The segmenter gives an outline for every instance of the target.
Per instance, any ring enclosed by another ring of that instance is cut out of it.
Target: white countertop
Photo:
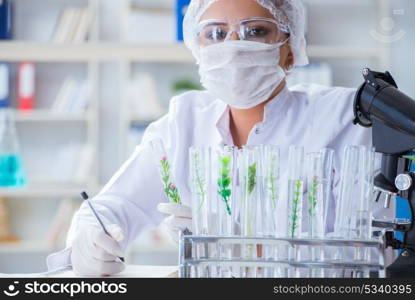
[[[175,266],[161,266],[139,265],[128,265],[124,271],[118,274],[112,276],[104,277],[102,278],[157,278],[178,277],[177,272],[179,267]],[[0,272],[0,277],[19,278],[74,278],[79,277],[72,270],[64,269],[62,271],[54,272],[53,274],[43,273],[14,274],[1,274]]]

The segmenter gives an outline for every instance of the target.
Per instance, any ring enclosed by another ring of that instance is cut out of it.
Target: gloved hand
[[[169,214],[171,216],[166,217],[163,221],[161,225],[165,227],[171,238],[177,244],[179,240],[179,231],[182,231],[187,228],[192,232],[192,213],[190,207],[182,204],[170,203],[159,203],[157,207],[158,211],[165,214]]]
[[[122,230],[118,225],[114,224],[106,227],[111,236],[111,237],[106,234],[101,227],[92,225],[82,229],[74,239],[72,245],[71,259],[74,272],[81,276],[106,276],[118,273],[124,270],[125,264],[120,261],[119,257],[123,257],[123,250],[120,245],[120,243],[124,238]]]

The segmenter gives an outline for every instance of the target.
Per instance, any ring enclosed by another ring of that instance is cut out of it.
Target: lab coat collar
[[[230,107],[224,102],[218,99],[217,101],[218,103],[217,109],[215,112],[215,121],[216,127],[221,137],[220,145],[233,145],[233,141],[232,136],[230,130]],[[264,117],[261,123],[262,125],[266,125],[270,120],[275,122],[276,118],[274,116],[279,113],[282,115],[284,114],[284,110],[290,98],[290,92],[286,84],[283,89],[271,100],[264,106]]]
[[[264,117],[262,123],[265,124],[269,122],[270,120],[276,122],[275,115],[279,114],[281,116],[285,114],[285,110],[287,105],[290,100],[291,93],[286,84],[285,84],[283,89],[271,100],[265,105],[264,110]]]
[[[220,146],[228,145],[231,146],[233,145],[233,139],[230,130],[230,107],[224,102],[220,100],[217,101],[220,102],[220,103],[218,107],[217,114],[215,117],[216,124],[216,128],[219,134],[220,134],[221,140],[219,143]]]

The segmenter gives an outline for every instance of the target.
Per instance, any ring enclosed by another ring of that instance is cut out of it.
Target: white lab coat
[[[214,98],[206,91],[191,91],[175,97],[171,101],[168,114],[150,125],[146,131],[142,142],[100,193],[91,200],[106,224],[118,224],[125,232],[124,248],[148,225],[158,225],[165,216],[159,213],[156,208],[158,203],[168,201],[165,197],[153,154],[147,143],[154,138],[162,138],[173,166],[173,176],[184,204],[190,205],[190,189],[188,183],[188,148],[194,145],[201,146],[232,145],[232,139],[229,127],[229,108],[223,101]],[[336,150],[334,160],[334,176],[333,183],[335,196],[339,185],[339,177],[344,147],[348,145],[371,145],[371,129],[353,125],[353,100],[356,90],[348,88],[332,88],[309,84],[283,89],[273,100],[266,104],[263,121],[257,124],[250,133],[247,143],[251,145],[272,144],[280,146],[282,159],[281,163],[282,177],[287,166],[289,145],[305,146],[306,152],[314,152],[326,147]],[[84,203],[74,217],[68,237],[66,250],[48,256],[48,269],[53,269],[70,264],[71,243],[76,233],[89,223],[97,224],[88,206]],[[332,207],[328,226],[329,230],[333,228],[334,207]],[[280,200],[281,215],[286,216],[286,203]],[[283,229],[286,225],[286,220],[282,217],[278,224]]]

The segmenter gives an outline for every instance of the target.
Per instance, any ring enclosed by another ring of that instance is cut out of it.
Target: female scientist
[[[117,257],[123,256],[123,251],[145,226],[163,223],[176,240],[179,228],[191,228],[190,189],[188,185],[188,147],[195,146],[233,145],[240,147],[247,145],[272,144],[280,146],[282,157],[288,157],[288,146],[293,145],[305,146],[310,153],[326,147],[336,150],[334,165],[334,190],[338,186],[341,158],[338,154],[346,145],[371,145],[371,131],[353,124],[352,102],[356,90],[344,88],[331,88],[310,84],[287,88],[285,78],[293,66],[304,66],[309,62],[306,53],[304,10],[299,0],[193,0],[188,8],[184,22],[184,38],[186,46],[191,50],[198,63],[201,82],[206,91],[191,91],[175,97],[171,100],[168,114],[150,125],[146,131],[142,143],[138,145],[130,158],[112,178],[98,195],[91,200],[104,222],[110,229],[112,237],[106,235],[98,224],[88,206],[84,203],[74,217],[68,236],[66,250],[48,256],[49,270],[71,264],[77,274],[94,276],[116,274],[124,269],[124,264]],[[154,139],[162,139],[173,165],[173,174],[184,205],[161,203],[166,200],[152,151],[147,144]],[[281,169],[286,170],[286,159],[282,159]],[[282,215],[287,210],[281,208]]]

